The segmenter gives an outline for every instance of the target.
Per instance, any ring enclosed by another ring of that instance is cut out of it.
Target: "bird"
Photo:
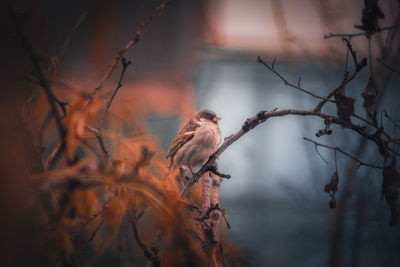
[[[193,169],[200,167],[205,164],[205,163],[211,155],[215,153],[221,142],[221,132],[217,122],[222,118],[217,116],[215,112],[209,109],[205,109],[197,113],[184,125],[179,129],[177,136],[168,150],[166,158],[170,160],[169,169],[171,173],[178,168],[185,167],[189,168],[193,175]]]

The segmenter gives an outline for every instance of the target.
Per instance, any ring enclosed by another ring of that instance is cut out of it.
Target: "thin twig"
[[[353,59],[354,65],[357,67],[359,63],[358,62],[357,55],[353,48],[351,44],[351,38],[345,38],[341,39],[346,43],[347,48],[346,52],[347,50],[347,54],[348,56],[349,51]],[[347,62],[346,64],[346,71],[347,69]]]
[[[350,54],[349,49],[346,49],[345,67],[344,76],[343,80],[344,79],[347,79],[349,74],[348,68],[349,54],[349,52]],[[343,40],[348,40],[349,44],[351,40],[351,38],[346,39],[345,37]]]
[[[370,71],[370,76],[373,77],[374,77],[373,68],[372,61],[371,40],[372,39],[368,38],[368,56]]]
[[[337,151],[335,148],[335,170],[338,175],[337,161]]]
[[[341,90],[346,87],[348,83],[353,80],[362,69],[366,66],[367,66],[367,62],[366,58],[364,58],[360,61],[362,62],[357,62],[357,60],[354,62],[356,66],[355,71],[350,76],[346,75],[345,74],[345,78],[342,81],[326,98],[327,99],[329,99],[335,95]],[[321,100],[314,109],[314,111],[321,111],[322,108],[327,101],[325,100]],[[349,47],[348,45],[348,49],[350,49]]]
[[[149,248],[146,243],[143,242],[140,237],[139,234],[137,227],[137,221],[140,217],[133,214],[128,214],[128,218],[132,226],[132,230],[134,235],[134,237],[138,245],[143,251],[144,254],[148,260],[152,262],[153,266],[154,267],[160,266],[160,262],[156,254],[150,249]]]
[[[334,38],[332,37],[347,38],[351,38],[355,37],[364,36],[368,34],[365,32],[357,32],[359,33],[355,33],[349,34],[345,33],[341,34],[343,33],[338,34],[334,33],[325,34],[324,37],[325,39]],[[380,33],[382,31],[391,30],[396,28],[400,26],[400,25],[391,25],[393,26],[384,27],[380,29]]]
[[[389,70],[395,73],[400,74],[400,70],[393,67],[386,63],[383,59],[379,58],[376,59],[376,60],[385,67]]]
[[[122,66],[123,68],[116,88],[113,93],[109,101],[107,101],[107,105],[101,121],[99,129],[93,128],[95,127],[88,126],[89,131],[93,132],[94,133],[96,138],[103,153],[103,158],[106,162],[107,161],[111,158],[106,148],[103,138],[103,129],[105,125],[106,119],[112,102],[119,90],[123,85],[122,86],[122,81],[127,68],[131,63],[131,61],[126,61],[124,57],[122,57],[121,62],[122,62]]]
[[[297,85],[294,84],[287,81],[287,79],[282,76],[279,72],[275,70],[274,66],[275,62],[275,59],[273,62],[271,66],[269,66],[259,55],[257,58],[257,62],[260,63],[270,70],[272,72],[278,76],[284,83],[286,85],[301,91],[314,97],[322,100],[330,102],[335,103],[335,101],[319,96],[311,92],[300,87],[300,82],[301,78],[299,78]]]
[[[96,235],[101,228],[104,224],[104,218],[97,226],[93,232],[92,233],[90,237],[87,241],[79,250],[77,254],[78,254],[78,256],[82,254],[93,240]]]
[[[123,69],[122,70],[117,86],[112,95],[109,101],[107,101],[107,104],[100,126],[101,131],[104,127],[106,120],[111,104],[119,90],[123,85],[122,86],[122,81],[127,68],[131,64],[131,60],[127,61],[126,60],[123,56],[121,60],[121,61]]]
[[[317,153],[317,155],[321,158],[324,163],[328,164],[328,162],[320,153],[318,149],[318,146],[315,145],[315,149]]]
[[[356,118],[364,122],[374,128],[380,131],[381,131],[382,135],[386,137],[388,140],[388,141],[392,142],[393,140],[389,134],[384,131],[382,127],[379,127],[371,122],[354,113],[352,114],[351,115],[351,116]]]
[[[110,156],[105,146],[104,139],[103,141],[102,134],[99,135],[95,135],[96,138],[103,153],[103,156],[106,161],[110,159]]]
[[[372,168],[381,169],[385,168],[383,166],[379,166],[367,163],[364,162],[355,157],[341,149],[342,148],[335,146],[337,147],[330,146],[323,144],[317,142],[308,138],[304,137],[303,138],[304,140],[312,143],[316,146],[324,147],[330,149],[337,151],[345,155],[350,158],[359,163],[360,166],[366,166]]]
[[[346,57],[346,66],[345,73],[344,77],[342,81],[326,98],[329,99],[337,94],[337,93],[345,88],[349,82],[353,80],[362,69],[366,66],[367,66],[367,61],[364,57],[359,63],[358,61],[356,53],[353,49],[351,43],[351,39],[350,37],[348,38],[343,38],[343,40],[346,44],[347,48],[347,54],[350,52],[352,56],[354,63],[355,67],[355,71],[349,77],[348,70],[348,64],[347,66],[348,56],[347,56]],[[323,106],[324,106],[327,101],[323,100],[321,100],[314,109],[314,111],[321,111]]]
[[[89,97],[89,101],[99,92],[109,78],[116,67],[118,63],[126,52],[127,52],[129,48],[135,45],[140,39],[143,31],[148,25],[148,24],[158,16],[161,15],[164,9],[172,0],[166,0],[154,10],[152,14],[143,20],[140,24],[136,32],[134,37],[126,44],[124,48],[121,49],[113,60],[111,64],[106,71],[102,79],[97,86],[93,91]]]
[[[72,39],[72,37],[75,32],[85,19],[87,15],[87,12],[83,12],[79,17],[73,27],[68,34],[60,50],[59,56],[60,60],[65,54],[70,43]]]
[[[110,158],[110,156],[105,146],[105,145],[104,141],[102,137],[103,137],[103,133],[99,130],[89,125],[85,126],[87,127],[88,131],[94,134],[99,144],[101,150],[103,154],[103,157],[107,162]]]
[[[62,143],[59,143],[54,149],[48,158],[44,165],[44,170],[46,171],[52,169],[54,165],[57,161],[61,155],[61,154],[63,151],[62,147]]]
[[[38,58],[34,51],[32,46],[30,42],[24,33],[21,26],[14,9],[10,3],[7,3],[18,34],[22,42],[22,44],[28,54],[41,87],[43,88],[46,94],[49,103],[51,107],[51,112],[55,118],[60,138],[63,143],[65,142],[66,129],[64,127],[62,123],[61,117],[57,108],[56,104],[59,100],[55,95],[47,81],[40,66]]]
[[[83,229],[93,221],[100,215],[104,213],[107,207],[110,200],[109,198],[107,201],[105,201],[101,209],[97,212],[91,215],[87,221],[85,222],[74,231],[73,232],[71,236],[71,240],[73,240],[81,233]]]

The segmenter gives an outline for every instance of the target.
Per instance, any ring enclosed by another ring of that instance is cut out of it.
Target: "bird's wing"
[[[174,158],[179,149],[189,141],[192,139],[196,130],[200,125],[200,122],[197,121],[193,119],[192,119],[180,129],[176,138],[168,150],[167,154],[166,159],[170,158],[170,164],[169,168],[171,168],[173,164],[174,160]]]
[[[202,123],[194,119],[192,119],[182,127],[178,132],[178,136],[184,134],[188,132],[192,132],[196,130],[201,124]]]

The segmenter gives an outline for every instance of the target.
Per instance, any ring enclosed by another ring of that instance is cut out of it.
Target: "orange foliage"
[[[87,126],[90,125],[100,106],[99,99],[95,98],[86,105],[85,104],[85,99],[79,97],[75,102],[65,118],[64,122],[67,126],[68,131],[67,132],[66,140],[67,146],[66,151],[66,155],[69,160],[72,160],[75,154],[76,147],[87,132]]]
[[[112,248],[128,239],[135,243],[135,238],[129,233],[131,228],[129,218],[138,214],[145,214],[137,222],[141,241],[149,246],[160,237],[163,241],[158,245],[159,251],[158,258],[164,266],[210,265],[209,250],[203,246],[208,242],[198,219],[201,215],[199,211],[201,191],[198,185],[192,186],[190,199],[184,201],[179,197],[183,183],[178,171],[169,173],[163,150],[158,139],[150,134],[145,119],[147,112],[169,115],[179,112],[184,122],[194,111],[191,87],[184,83],[164,83],[162,79],[136,81],[132,83],[127,82],[113,103],[101,135],[110,156],[109,161],[101,157],[100,148],[95,135],[88,131],[88,126],[97,128],[104,112],[105,102],[100,96],[87,103],[81,90],[85,87],[78,82],[67,82],[75,88],[75,92],[58,89],[56,94],[74,104],[67,107],[67,113],[62,122],[67,130],[65,153],[66,159],[73,160],[79,145],[84,153],[79,152],[81,159],[71,167],[60,159],[55,169],[35,174],[32,178],[39,186],[43,194],[48,195],[49,207],[43,206],[36,221],[49,226],[49,237],[47,241],[47,250],[53,257],[49,259],[52,264],[60,263],[69,263],[80,259],[82,253],[89,254],[89,265],[93,264],[109,249],[116,251]],[[24,105],[27,114],[26,121],[33,122],[29,131],[37,133],[49,111],[49,105],[41,92]],[[50,128],[54,130],[53,120],[50,125],[42,134],[44,150],[54,145],[54,134],[48,134]],[[95,250],[88,250],[86,246],[92,246]],[[143,256],[138,246],[139,253],[133,254]],[[94,152],[97,157],[90,157]]]

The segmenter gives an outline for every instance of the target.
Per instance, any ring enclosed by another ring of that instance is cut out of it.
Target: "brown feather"
[[[178,132],[178,134],[176,138],[168,150],[167,154],[166,159],[170,158],[170,163],[169,167],[171,170],[171,166],[172,168],[174,162],[174,158],[178,150],[189,141],[193,138],[194,134],[194,132],[199,126],[199,122],[193,119],[192,119],[182,127]]]

